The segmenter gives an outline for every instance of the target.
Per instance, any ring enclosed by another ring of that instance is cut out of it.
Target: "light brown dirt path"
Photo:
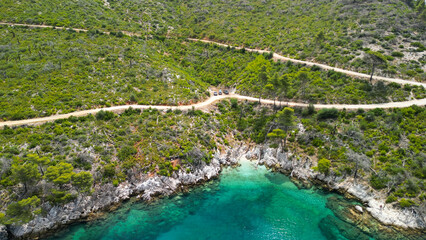
[[[285,61],[289,61],[297,63],[304,64],[311,66],[315,65],[323,69],[327,70],[331,70],[343,73],[351,76],[365,79],[369,79],[371,75],[356,72],[330,66],[323,64],[306,61],[299,60],[290,58],[274,53],[273,58],[274,60]],[[53,28],[57,29],[66,30],[72,29],[78,32],[87,32],[87,29],[71,28],[61,27],[57,27],[46,25],[42,25],[24,24],[4,22],[0,22],[0,25],[15,26],[23,26],[37,28]],[[373,79],[378,80],[390,82],[394,82],[400,84],[406,84],[422,86],[426,88],[426,83],[417,82],[413,81],[394,78],[383,77],[379,76],[373,76]],[[188,38],[188,40],[193,41],[197,41],[214,44],[221,46],[228,47],[232,47],[232,46],[225,44],[213,41],[196,39],[192,38]],[[250,52],[265,53],[271,53],[267,50],[245,48],[245,50]],[[124,35],[131,36],[141,36],[140,34],[126,31],[121,31]],[[242,47],[235,47],[235,49],[242,49]],[[110,34],[110,32],[102,32],[105,34]]]
[[[7,126],[35,125],[60,119],[65,119],[72,116],[79,117],[97,113],[102,110],[107,111],[111,111],[117,113],[121,113],[130,107],[136,109],[149,109],[149,108],[161,110],[169,110],[167,109],[175,110],[177,109],[185,111],[190,110],[193,108],[203,110],[218,101],[229,98],[235,98],[241,100],[245,100],[253,102],[259,101],[259,98],[250,97],[232,93],[228,95],[212,96],[205,101],[196,104],[181,106],[148,105],[126,105],[80,111],[64,114],[55,115],[47,117],[13,121],[0,122],[0,127]],[[414,100],[410,101],[376,104],[357,104],[353,105],[347,104],[313,104],[316,109],[332,108],[353,110],[354,109],[361,109],[390,108],[401,108],[408,107],[412,105],[425,106],[426,104],[426,99],[422,99],[418,100]],[[309,104],[293,102],[283,102],[275,101],[275,104],[280,105],[284,105],[292,107],[307,107]],[[274,104],[274,100],[265,99],[261,99],[261,103],[270,105]]]
[[[4,22],[0,22],[0,25],[15,26],[23,26],[33,28],[48,28],[62,30],[73,30],[77,32],[88,32],[88,30],[86,29],[73,28],[63,27],[59,27],[47,25],[40,25],[26,24],[12,23]],[[131,36],[141,36],[141,34],[137,33],[130,32],[126,31],[121,31],[124,35]],[[101,33],[109,35],[111,33],[109,32],[103,32]]]
[[[137,109],[145,109],[154,108],[160,110],[177,109],[182,110],[199,109],[203,110],[217,101],[228,98],[235,98],[241,100],[254,101],[258,101],[258,98],[244,96],[233,93],[229,95],[213,96],[203,102],[191,105],[181,106],[143,105],[126,105],[72,112],[73,113],[55,115],[47,117],[13,121],[0,122],[0,127],[7,126],[34,125],[56,120],[68,118],[72,116],[78,117],[96,113],[102,110],[120,113],[131,107]],[[426,104],[426,99],[408,101],[376,104],[356,104],[352,105],[348,104],[313,104],[316,109],[330,108],[343,109],[363,109],[386,108],[399,108],[408,107],[412,105],[425,106]],[[304,61],[288,58],[275,53],[273,55],[273,59],[283,61],[291,61],[297,63],[305,64],[311,66],[315,65],[327,70],[332,70],[356,77],[365,78],[369,78],[369,75],[332,67],[327,65]],[[415,82],[406,80],[382,77],[377,76],[373,76],[374,80],[379,80],[401,84],[405,84],[422,86],[426,88],[426,83]],[[19,26],[23,26],[39,28],[53,28],[53,26],[43,25],[20,24],[0,22],[0,25]],[[305,103],[289,102],[281,102],[276,101],[276,104],[286,105],[294,107],[305,107],[309,105]],[[199,41],[218,45],[228,47],[229,45],[207,40],[203,40],[188,38],[191,41]],[[67,30],[68,29],[72,29],[78,32],[86,32],[89,30],[82,29],[59,27],[54,28],[57,29]],[[251,49],[246,48],[246,51],[262,53],[269,53],[270,51],[265,50]],[[261,104],[274,104],[274,100],[262,99]],[[123,34],[130,36],[134,36],[139,34],[128,32],[123,32]],[[236,47],[236,49],[240,49],[243,47]],[[105,34],[109,34],[109,32],[104,32]]]
[[[273,59],[279,61],[290,61],[296,63],[304,64],[309,66],[313,66],[315,65],[323,69],[327,70],[331,70],[343,73],[350,76],[359,78],[368,79],[370,78],[370,75],[356,72],[337,68],[323,64],[305,61],[285,57],[276,53],[273,53]],[[422,86],[426,88],[426,83],[412,81],[400,79],[377,76],[373,76],[373,80],[379,80],[389,82],[394,82],[400,84],[406,84],[413,85]],[[193,41],[197,41],[214,44],[225,47],[233,47],[229,45],[208,40],[203,40],[191,38],[188,38],[188,40]],[[245,48],[245,50],[249,52],[266,53],[270,53],[270,51],[265,50]],[[242,49],[242,47],[235,47],[235,49]]]

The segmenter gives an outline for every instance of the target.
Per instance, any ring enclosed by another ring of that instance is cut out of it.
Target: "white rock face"
[[[0,225],[0,240],[6,240],[8,239],[8,235],[6,227],[4,225]]]
[[[140,197],[145,200],[152,200],[155,196],[172,194],[178,190],[181,186],[198,184],[203,181],[209,180],[219,175],[221,169],[221,165],[229,165],[237,163],[239,157],[244,148],[237,148],[233,149],[228,149],[224,155],[216,152],[210,164],[202,162],[189,173],[182,169],[171,177],[161,176],[157,175],[152,177],[144,174],[136,181],[130,182],[126,181],[115,187],[111,184],[105,184],[94,188],[95,192],[91,196],[79,197],[75,200],[63,206],[50,206],[47,202],[43,207],[49,210],[47,216],[38,216],[28,223],[21,226],[10,226],[10,232],[17,238],[34,234],[45,232],[53,229],[61,225],[65,225],[86,217],[91,213],[98,211],[127,199],[134,195],[141,193]],[[7,232],[5,226],[0,226],[0,240],[7,239]]]
[[[355,208],[358,212],[363,213],[364,212],[362,207],[358,205],[356,205]]]
[[[367,205],[366,210],[375,218],[384,224],[393,225],[405,228],[411,228],[422,229],[426,228],[426,216],[420,216],[408,210],[402,210],[385,203],[386,197],[369,186],[358,183],[354,183],[352,179],[345,179],[344,182],[342,177],[334,177],[321,174],[312,170],[313,163],[309,159],[299,160],[292,158],[291,154],[281,152],[281,149],[277,149],[256,147],[254,149],[246,153],[245,156],[249,159],[254,160],[269,167],[278,168],[286,172],[290,172],[290,176],[293,177],[304,180],[309,179],[317,179],[327,184],[330,188],[343,190],[356,197]],[[355,207],[358,211],[363,212],[363,209],[360,205]]]
[[[367,210],[372,216],[384,224],[400,226],[406,228],[425,228],[426,219],[423,217],[417,216],[407,209],[403,210],[395,208],[391,205],[385,203],[386,197],[381,195],[381,194],[370,187],[363,185],[359,183],[354,183],[349,181],[345,181],[339,184],[339,188],[346,189],[348,193],[349,193],[368,205]]]

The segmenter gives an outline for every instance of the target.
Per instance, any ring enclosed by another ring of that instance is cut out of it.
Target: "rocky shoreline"
[[[380,234],[395,234],[399,232],[409,239],[422,239],[426,234],[426,216],[422,214],[414,209],[409,210],[407,209],[403,210],[385,202],[386,196],[360,181],[356,181],[352,178],[346,178],[334,176],[327,176],[311,169],[315,165],[309,158],[298,160],[289,153],[283,153],[278,149],[268,148],[257,146],[245,154],[245,157],[267,167],[285,174],[302,183],[298,185],[308,185],[309,187],[313,185],[325,187],[328,191],[337,192],[350,199],[355,199],[364,205],[352,207],[350,215],[346,216],[345,221],[352,218],[352,222],[359,227],[372,231],[371,227],[361,221],[358,222],[357,218],[361,219],[370,218],[369,221],[374,223],[374,225],[379,225],[381,230]],[[392,237],[388,236],[382,239],[402,239],[394,236]],[[365,217],[365,212],[369,215]],[[361,213],[362,217],[358,217]]]
[[[355,198],[365,205],[352,207],[351,211],[343,213],[346,222],[351,219],[358,225],[362,223],[356,219],[362,215],[362,219],[366,218],[364,213],[370,215],[370,223],[359,226],[370,230],[372,222],[391,234],[393,230],[405,231],[410,235],[420,236],[426,233],[426,217],[418,215],[406,210],[405,211],[384,203],[386,197],[368,187],[351,179],[344,179],[340,177],[326,176],[312,170],[314,163],[308,159],[297,160],[289,153],[282,153],[279,149],[267,148],[260,146],[250,148],[244,145],[238,147],[230,148],[223,153],[216,152],[210,164],[202,162],[199,166],[195,167],[188,173],[182,169],[171,177],[159,176],[150,176],[146,174],[141,174],[130,181],[123,182],[118,187],[108,184],[95,187],[94,193],[90,196],[79,197],[75,200],[63,206],[42,206],[46,209],[50,209],[45,216],[38,216],[28,223],[21,226],[0,227],[0,240],[39,238],[47,236],[64,226],[77,222],[91,219],[98,213],[108,211],[134,196],[149,202],[159,196],[168,196],[177,192],[185,190],[190,187],[218,177],[223,166],[237,165],[240,158],[246,158],[285,174],[300,181],[305,185],[321,185],[329,190],[338,192],[350,198]],[[385,226],[390,226],[389,230]]]
[[[54,206],[44,205],[43,209],[50,209],[45,216],[38,216],[28,223],[21,226],[0,226],[0,240],[15,239],[31,239],[45,237],[50,235],[62,227],[76,222],[93,219],[98,214],[104,211],[108,211],[116,207],[124,201],[134,197],[147,201],[151,201],[160,196],[168,196],[180,191],[184,191],[188,187],[203,183],[219,176],[221,170],[224,165],[228,166],[237,164],[238,157],[240,154],[241,148],[228,149],[224,155],[217,151],[209,165],[202,162],[188,173],[183,169],[169,177],[159,175],[151,176],[147,174],[142,174],[137,178],[121,183],[118,187],[114,187],[111,183],[98,186],[95,187],[94,192],[91,196],[78,197],[77,199],[63,206]]]

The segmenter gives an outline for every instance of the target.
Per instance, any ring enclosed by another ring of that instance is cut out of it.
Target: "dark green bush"
[[[137,153],[137,149],[135,147],[131,146],[123,146],[125,147],[121,148],[117,156],[121,161],[125,161],[126,160],[131,156]]]
[[[112,119],[116,116],[115,115],[113,112],[101,110],[98,112],[97,112],[95,116],[97,120],[102,120],[107,121]]]
[[[392,194],[388,196],[386,200],[386,203],[391,203],[397,201],[398,198]]]
[[[337,109],[333,108],[331,109],[321,109],[317,114],[317,118],[318,120],[333,119],[337,118],[339,115],[339,113]]]
[[[373,174],[370,178],[370,183],[373,188],[377,189],[381,189],[385,188],[387,183],[388,183],[389,179],[385,177],[381,177],[375,174]]]
[[[392,51],[391,55],[394,57],[401,57],[399,58],[404,57],[404,54],[403,53],[394,51],[393,53]]]

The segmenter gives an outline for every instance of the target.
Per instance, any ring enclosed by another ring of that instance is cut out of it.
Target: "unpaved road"
[[[214,103],[220,100],[230,98],[235,98],[241,100],[245,100],[254,102],[259,100],[258,98],[250,97],[232,93],[228,95],[212,96],[205,101],[196,104],[181,106],[146,105],[126,105],[95,109],[74,112],[66,114],[55,115],[47,117],[13,121],[0,122],[0,127],[7,126],[35,125],[60,119],[68,118],[72,116],[79,117],[97,113],[102,110],[107,111],[111,111],[117,113],[121,113],[130,107],[136,109],[149,109],[149,108],[161,110],[166,110],[170,109],[173,110],[177,109],[185,111],[185,110],[198,109],[203,110]],[[343,109],[361,109],[390,108],[401,108],[413,105],[426,106],[426,99],[419,99],[421,100],[416,100],[401,102],[397,102],[377,104],[358,104],[354,105],[340,104],[313,104],[316,109],[330,108]],[[293,102],[282,102],[276,101],[276,105],[286,105],[292,107],[305,107],[309,104]],[[261,103],[270,105],[274,104],[274,100],[261,99]]]
[[[342,69],[322,64],[306,61],[299,60],[286,57],[273,52],[273,59],[277,61],[290,61],[296,63],[304,64],[309,66],[313,66],[315,65],[323,69],[327,70],[331,70],[349,75],[353,77],[366,79],[370,79],[370,75],[356,72]],[[373,76],[373,80],[379,80],[389,82],[394,82],[400,84],[406,84],[413,85],[422,86],[426,88],[426,83],[417,82],[413,81],[406,80],[394,78],[390,78],[377,76]],[[188,40],[193,41],[197,41],[214,44],[225,47],[234,47],[229,45],[213,41],[196,39],[192,38],[188,38]],[[266,50],[255,49],[245,48],[245,50],[249,52],[266,53],[270,53],[270,51]],[[242,47],[235,47],[235,49],[242,49]]]
[[[63,30],[73,30],[77,32],[88,32],[88,30],[86,29],[73,28],[63,27],[54,26],[46,25],[42,25],[24,24],[16,23],[0,22],[0,25],[15,26],[21,26],[33,28],[47,28]],[[141,34],[130,32],[125,31],[121,31],[124,35],[131,36],[141,36]],[[101,32],[108,35],[111,33],[109,32]]]
[[[33,125],[56,120],[68,118],[72,116],[78,117],[96,113],[102,110],[120,113],[129,108],[130,107],[137,109],[146,109],[153,108],[161,110],[176,109],[184,110],[197,109],[204,109],[206,108],[215,102],[227,98],[235,98],[241,100],[254,101],[258,101],[258,98],[251,97],[234,94],[229,95],[215,96],[211,97],[205,101],[196,104],[183,106],[141,105],[128,105],[118,106],[73,112],[66,114],[55,115],[47,117],[13,121],[0,122],[0,127],[7,126]],[[363,109],[386,108],[399,108],[408,107],[412,105],[425,106],[426,104],[426,99],[422,99],[418,100],[414,100],[401,102],[396,102],[376,104],[356,104],[352,105],[348,104],[313,104],[316,109],[330,108],[343,109]],[[273,60],[288,61],[304,64],[311,66],[315,65],[327,70],[332,70],[356,77],[369,79],[369,75],[355,72],[333,67],[327,65],[304,61],[288,58],[275,53],[273,55]],[[377,76],[373,76],[374,80],[378,80],[403,84],[416,85],[426,87],[426,83],[417,82],[400,79],[390,78]],[[0,25],[19,26],[24,26],[38,28],[53,28],[53,26],[43,25],[20,24],[0,22]],[[305,107],[309,104],[292,102],[281,102],[276,101],[276,104],[286,105],[294,107]],[[226,47],[230,46],[229,45],[207,40],[203,40],[188,38],[191,41],[200,41],[206,43],[210,43]],[[246,51],[262,53],[268,53],[271,51],[245,48]],[[261,104],[274,104],[273,100],[262,99]],[[123,32],[123,34],[130,36],[137,36],[138,34],[130,32]],[[89,30],[72,28],[74,31],[81,32],[86,32]],[[54,28],[66,30],[71,28],[59,27]],[[243,47],[236,47],[236,49],[240,49]],[[109,32],[104,32],[105,34],[109,34]]]
[[[371,75],[356,72],[330,66],[323,64],[306,61],[299,60],[290,58],[274,53],[273,55],[273,59],[279,61],[290,61],[296,63],[304,64],[309,66],[313,66],[315,65],[323,69],[327,70],[331,70],[349,75],[353,77],[361,78],[365,79],[369,79]],[[62,27],[57,27],[46,25],[42,25],[24,24],[4,22],[0,22],[0,25],[15,26],[23,26],[35,28],[52,28],[63,30],[67,30],[72,29],[78,32],[87,32],[87,29],[72,28]],[[422,86],[426,88],[426,83],[412,81],[394,78],[383,77],[379,76],[373,76],[373,80],[379,80],[389,82],[394,82],[400,84],[406,84]],[[214,44],[225,47],[234,47],[229,45],[213,41],[196,39],[192,38],[188,38],[188,40],[193,41],[197,41]],[[250,52],[265,53],[270,53],[270,51],[266,50],[245,48],[245,50]],[[121,31],[124,35],[131,36],[141,36],[140,34],[126,31]],[[242,49],[242,47],[235,47],[235,49]],[[105,34],[110,34],[110,32],[102,32]]]

